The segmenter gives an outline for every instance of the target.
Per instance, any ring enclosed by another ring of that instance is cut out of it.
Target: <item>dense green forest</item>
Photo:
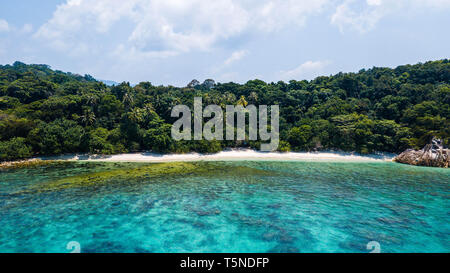
[[[445,60],[401,66],[394,69],[386,68],[374,68],[353,73],[340,73],[333,76],[323,76],[310,81],[298,81],[267,83],[260,80],[251,80],[244,84],[228,83],[216,83],[212,80],[206,80],[202,83],[194,80],[183,88],[168,86],[155,86],[148,82],[143,82],[133,87],[126,83],[110,87],[87,75],[83,76],[52,70],[48,65],[28,65],[18,62],[11,65],[0,66],[0,160],[14,160],[33,156],[83,152],[107,154],[142,151],[152,151],[162,153],[182,153],[193,151],[207,153],[219,151],[227,147],[244,147],[259,148],[259,141],[174,141],[171,137],[171,125],[177,119],[170,117],[172,107],[179,104],[192,106],[194,97],[203,97],[203,105],[216,104],[221,106],[237,104],[280,105],[280,151],[338,150],[371,153],[376,151],[399,152],[409,148],[420,148],[434,136],[441,137],[448,146],[450,133],[449,119],[450,109],[450,60]]]

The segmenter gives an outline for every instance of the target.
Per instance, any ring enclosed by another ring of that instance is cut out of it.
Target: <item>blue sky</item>
[[[450,54],[450,0],[224,0],[48,0],[44,1],[23,0],[19,1],[0,1],[0,64],[7,64],[16,61],[49,64],[52,68],[82,74],[89,74],[99,79],[133,82],[149,81],[155,84],[183,86],[193,79],[203,80],[209,77],[220,82],[243,82],[257,78],[267,81],[311,79],[319,75],[330,75],[341,71],[348,72],[378,66],[394,67],[398,65],[447,58]]]

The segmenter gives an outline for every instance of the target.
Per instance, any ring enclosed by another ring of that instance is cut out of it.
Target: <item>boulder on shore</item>
[[[431,144],[427,144],[424,148],[418,151],[417,150],[409,149],[394,158],[394,161],[400,163],[421,166],[437,167],[448,168],[450,161],[450,150],[443,147],[441,140],[434,138]]]

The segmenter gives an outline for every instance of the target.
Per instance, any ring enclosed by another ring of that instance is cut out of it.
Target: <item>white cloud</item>
[[[39,28],[33,37],[44,39],[48,42],[51,47],[65,51],[70,51],[79,50],[78,47],[83,47],[81,43],[92,41],[92,36],[101,33],[105,33],[109,31],[114,22],[126,15],[133,16],[133,5],[138,1],[134,0],[125,1],[113,0],[67,0],[67,2],[58,6],[51,19]]]
[[[331,23],[337,26],[342,33],[347,28],[353,29],[363,33],[370,30],[374,28],[376,24],[388,11],[384,8],[382,0],[367,0],[366,5],[362,11],[356,11],[353,6],[357,2],[354,0],[347,0],[337,7],[335,12],[331,18]]]
[[[304,26],[307,18],[312,15],[318,14],[322,12],[323,8],[332,2],[332,0],[270,0],[255,0],[249,1],[249,5],[247,7],[251,14],[252,22],[257,29],[264,31],[275,31],[287,26]]]
[[[147,1],[141,2],[142,12],[136,22],[136,26],[129,38],[129,42],[143,51],[166,50],[173,50],[179,52],[187,52],[193,50],[208,50],[217,42],[239,34],[244,30],[248,23],[248,13],[238,5],[230,0],[203,1],[197,0],[190,1],[172,0]]]
[[[8,32],[10,30],[10,26],[9,26],[8,22],[2,19],[0,19],[0,32]]]
[[[322,74],[325,67],[329,65],[332,62],[328,61],[308,61],[291,70],[286,71],[282,71],[279,73],[278,78],[279,78],[286,81],[293,80],[314,79],[313,78],[318,76]]]
[[[315,25],[320,32],[327,27],[318,22],[328,19],[333,30],[345,32],[354,31],[363,33],[372,30],[386,16],[406,17],[403,13],[414,10],[426,19],[434,15],[432,11],[439,10],[439,15],[450,6],[450,0],[263,0],[67,0],[56,8],[53,14],[45,24],[19,28],[7,25],[9,32],[5,40],[11,40],[8,55],[14,55],[12,48],[21,59],[24,52],[13,40],[21,35],[27,39],[20,38],[22,46],[30,48],[30,55],[38,62],[46,62],[77,72],[98,75],[104,78],[137,80],[142,79],[161,79],[164,72],[174,76],[170,82],[184,82],[188,78],[206,75],[213,78],[220,77],[227,80],[240,79],[245,80],[249,78],[249,73],[261,74],[264,79],[271,78],[287,80],[309,78],[322,74],[325,67],[331,71],[326,62],[307,62],[295,68],[283,66],[277,70],[273,71],[287,56],[315,56],[316,60],[324,59],[322,47],[312,48],[314,43],[322,44],[339,42],[348,37],[331,35],[309,35],[310,31],[298,31],[303,27],[307,27],[311,18],[318,15]],[[249,61],[247,70],[234,65],[244,58]],[[291,47],[285,46],[287,42],[299,45],[294,54]],[[410,24],[417,26],[414,20],[409,20]],[[29,29],[35,34],[31,36],[27,33]],[[251,57],[247,51],[242,48],[251,49]],[[350,47],[342,52],[354,50]],[[279,72],[280,69],[292,70]],[[408,19],[417,17],[408,15]]]
[[[123,49],[150,56],[166,56],[195,50],[208,51],[220,42],[243,34],[248,31],[272,32],[284,27],[297,26],[302,26],[309,15],[319,13],[324,6],[333,0],[249,0],[245,1],[231,0],[131,0],[69,0],[65,3],[58,6],[51,19],[36,31],[35,37],[46,40],[49,45],[56,49],[64,51],[73,51],[80,42],[95,44],[92,37],[113,32],[115,24],[121,24],[126,23],[131,25],[129,33],[120,36],[127,36],[120,43]]]
[[[25,33],[29,33],[33,31],[33,26],[30,24],[26,24],[22,27],[22,31]]]
[[[378,6],[382,4],[382,0],[366,0],[367,4],[373,6]]]
[[[248,51],[246,50],[241,50],[233,52],[229,58],[225,60],[224,64],[227,65],[229,65],[233,63],[234,62],[238,61],[244,57],[248,54]]]
[[[446,9],[450,9],[450,0],[370,0],[363,2],[356,0],[344,0],[337,6],[335,11],[331,18],[331,23],[335,25],[343,32],[347,29],[351,29],[363,33],[372,30],[381,19],[386,16],[394,13],[397,14],[405,14],[409,12],[425,10],[426,9],[437,9],[441,10]]]
[[[68,2],[59,6],[51,19],[38,30],[34,37],[47,39],[55,49],[70,50],[81,40],[97,35],[113,32],[112,26],[117,23],[128,23],[132,25],[131,31],[125,35],[121,45],[138,52],[153,53],[149,55],[158,55],[157,52],[177,52],[186,52],[193,49],[208,50],[215,42],[238,34],[245,28],[248,18],[247,12],[239,6],[234,4],[232,0],[203,1],[197,0],[190,1],[174,0],[132,0],[128,1],[116,0],[69,0]]]

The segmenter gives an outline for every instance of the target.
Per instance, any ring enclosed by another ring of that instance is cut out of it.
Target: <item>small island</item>
[[[438,137],[443,145],[448,145],[450,138],[448,130],[449,124],[450,61],[445,59],[412,65],[404,65],[393,69],[376,67],[354,73],[342,73],[310,80],[269,83],[259,80],[251,80],[244,84],[231,83],[217,83],[210,79],[201,82],[194,80],[184,87],[156,86],[146,81],[132,87],[127,81],[117,85],[108,86],[88,75],[84,76],[52,70],[48,65],[29,65],[19,62],[9,65],[0,66],[0,161],[10,161],[66,154],[93,154],[108,155],[151,151],[158,154],[217,153],[227,149],[259,149],[261,141],[250,140],[248,135],[241,141],[185,141],[175,141],[171,136],[171,126],[177,120],[171,116],[171,109],[176,105],[182,104],[192,108],[195,97],[202,97],[205,104],[216,104],[223,108],[227,105],[280,105],[279,152],[308,152],[337,151],[367,155],[383,152],[399,154],[408,149],[418,150],[428,144],[433,136]],[[441,164],[423,163],[427,166],[446,166],[445,162]],[[408,162],[402,159],[405,154],[396,161]]]

